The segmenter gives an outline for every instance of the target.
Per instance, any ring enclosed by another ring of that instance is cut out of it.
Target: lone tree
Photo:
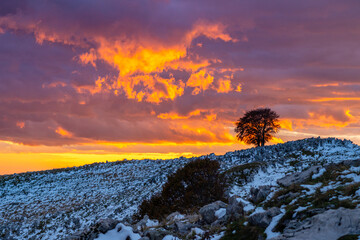
[[[246,112],[245,115],[236,122],[235,132],[238,140],[243,141],[247,144],[253,144],[257,146],[264,146],[266,142],[267,142],[273,138],[273,134],[277,133],[280,128],[279,119],[278,121],[279,115],[275,112],[268,108],[259,108]]]

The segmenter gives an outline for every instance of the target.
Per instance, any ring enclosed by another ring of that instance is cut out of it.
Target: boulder
[[[83,236],[84,238],[83,234],[84,236],[83,232],[79,231],[77,232],[76,232],[72,234],[71,235],[66,237],[66,238],[63,239],[65,240],[78,240],[82,239]]]
[[[210,224],[214,222],[217,218],[215,215],[215,213],[218,209],[222,208],[226,208],[227,206],[224,202],[220,201],[217,201],[210,204],[203,206],[199,211],[199,212],[203,219],[207,224]]]
[[[102,219],[98,222],[97,222],[93,228],[94,232],[106,233],[106,232],[115,228],[120,221],[109,218],[105,219]]]
[[[360,165],[360,159],[355,159],[357,160],[345,160],[339,163],[339,164],[343,164],[347,166],[359,167]]]
[[[190,223],[195,223],[199,222],[200,219],[201,221],[201,215],[197,214],[192,214],[188,215],[185,215],[185,220]]]
[[[299,172],[288,175],[282,178],[277,180],[277,183],[282,186],[287,187],[291,186],[293,184],[299,184],[304,182],[310,178],[312,174],[315,174],[319,172],[322,167],[318,165],[316,166],[312,166],[306,170],[302,172]]]
[[[281,201],[289,198],[292,199],[296,198],[296,197],[300,196],[300,193],[296,192],[290,192],[284,195],[279,196],[277,199]]]
[[[271,190],[270,186],[261,186],[258,188],[251,188],[250,191],[250,201],[252,201],[254,203],[259,203],[266,199],[266,197],[270,194]]]
[[[135,225],[135,229],[140,230],[138,231],[143,231],[145,229],[149,227],[153,227],[158,225],[158,221],[156,220],[150,220],[148,216],[146,215],[145,215],[142,220],[141,220],[137,223]]]
[[[174,212],[170,214],[166,217],[166,222],[173,222],[177,220],[183,219],[184,216],[178,212]]]
[[[226,209],[226,214],[225,216],[228,221],[233,221],[237,220],[243,216],[244,214],[243,208],[243,204],[242,203],[238,201],[236,196],[232,196],[234,197],[229,198],[229,203]]]
[[[104,234],[109,231],[114,229],[120,222],[120,221],[109,218],[106,219],[102,219],[100,220],[94,225],[88,229],[83,231],[79,231],[71,235],[64,238],[64,240],[93,240],[97,238],[100,232]]]
[[[273,207],[266,211],[261,213],[257,213],[250,216],[248,219],[249,224],[252,225],[261,227],[265,228],[270,224],[273,217],[279,215],[281,212],[279,208],[275,207]]]
[[[171,234],[170,232],[163,230],[158,229],[156,230],[148,230],[144,232],[144,237],[148,237],[149,239],[150,240],[161,240],[167,235]]]
[[[193,228],[197,226],[195,225],[190,223],[178,221],[176,222],[175,223],[175,231],[181,234],[186,234]]]
[[[171,225],[178,221],[189,223],[195,223],[201,220],[201,215],[197,214],[181,214],[178,212],[174,212],[172,213],[166,217],[166,225]]]
[[[307,219],[297,224],[291,224],[291,229],[288,225],[284,230],[284,233],[280,236],[272,239],[283,239],[300,240],[305,239],[328,240],[335,240],[345,235],[360,234],[360,209],[350,209],[340,208],[338,209],[328,210],[324,212]]]

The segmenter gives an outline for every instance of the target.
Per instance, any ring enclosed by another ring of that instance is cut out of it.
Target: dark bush
[[[264,234],[265,229],[260,227],[248,225],[244,225],[245,220],[244,219],[240,219],[240,220],[230,223],[227,227],[225,234],[223,238],[220,239],[225,240],[254,240],[265,239],[266,237],[265,232]]]
[[[166,215],[176,211],[182,212],[184,213],[190,210],[198,208],[222,198],[224,191],[224,184],[222,178],[219,173],[219,162],[207,159],[197,159],[189,163],[172,175],[168,177],[168,181],[164,186],[161,193],[153,196],[150,200],[145,200],[139,207],[138,217],[142,217],[147,214],[151,218],[160,220]]]
[[[358,235],[346,235],[339,238],[337,239],[340,240],[358,240],[360,235],[356,234]]]

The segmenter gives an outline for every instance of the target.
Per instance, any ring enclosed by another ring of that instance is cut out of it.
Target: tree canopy
[[[251,110],[245,113],[244,116],[239,119],[235,124],[236,125],[235,130],[237,134],[237,139],[246,143],[247,144],[253,144],[257,146],[264,146],[266,142],[272,139],[274,134],[277,133],[280,128],[279,119],[278,121],[279,115],[275,112],[268,108],[259,108],[257,109]]]

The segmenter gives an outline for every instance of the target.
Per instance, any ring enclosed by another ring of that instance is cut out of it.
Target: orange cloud
[[[328,83],[324,84],[316,84],[311,86],[316,87],[324,87],[335,86],[335,87],[340,85],[338,84],[340,83]]]
[[[322,102],[339,101],[360,101],[360,97],[332,97],[334,98],[329,97],[328,98],[324,98],[312,99],[308,101],[315,102]]]
[[[280,122],[280,126],[282,129],[286,129],[292,131],[293,131],[292,122],[291,120],[285,119],[281,119]]]
[[[158,115],[157,117],[161,119],[187,119],[193,116],[199,116],[201,112],[200,110],[196,110],[191,112],[187,115],[185,116],[178,115],[177,113],[170,112],[172,113],[163,113]]]
[[[242,84],[238,84],[235,90],[237,92],[241,92],[242,90]]]
[[[82,63],[86,64],[90,64],[94,67],[96,67],[96,65],[95,61],[97,60],[95,48],[94,50],[93,48],[89,50],[89,52],[84,53],[79,56],[79,61]]]
[[[64,87],[68,85],[64,82],[58,81],[57,82],[53,82],[48,84],[44,84],[43,83],[42,88],[55,88],[59,86]]]
[[[158,103],[165,99],[170,99],[172,100],[179,96],[183,95],[185,84],[181,81],[176,82],[174,77],[167,78],[163,78],[157,75],[139,75],[129,77],[125,80],[119,80],[111,86],[116,91],[121,88],[126,94],[129,99],[136,99],[139,101],[147,100],[146,101],[154,103]],[[142,84],[145,88],[142,90],[135,90],[135,86],[138,86]]]
[[[217,92],[222,93],[227,93],[233,90],[231,83],[231,80],[226,80],[220,79],[219,82],[219,86],[217,90]]]
[[[33,33],[36,39],[37,43],[41,44],[45,41],[75,46],[88,47],[90,41],[92,48],[85,52],[79,55],[77,59],[80,63],[89,64],[96,68],[96,61],[104,61],[119,71],[116,79],[112,79],[107,83],[105,88],[99,89],[96,82],[94,88],[88,87],[75,87],[79,93],[89,92],[92,94],[110,90],[115,94],[125,93],[128,98],[143,101],[158,103],[165,100],[172,100],[177,97],[182,95],[185,87],[194,87],[193,94],[197,94],[210,88],[214,81],[214,76],[211,71],[218,71],[211,68],[212,63],[221,62],[216,59],[211,59],[189,54],[189,49],[191,48],[193,40],[201,36],[226,42],[237,42],[238,40],[226,33],[226,26],[220,23],[209,22],[202,20],[193,24],[192,28],[183,33],[183,37],[174,42],[163,42],[149,35],[140,38],[131,38],[125,35],[119,34],[110,39],[97,35],[82,36],[75,33],[66,33],[57,32],[52,28],[47,28],[39,21],[26,21],[18,15],[0,17],[0,25],[4,25],[8,29],[15,30],[25,30],[26,32]],[[174,81],[172,77],[167,78],[159,77],[160,72],[170,70],[179,70],[187,72],[191,76],[189,80],[183,79]],[[244,71],[242,68],[222,68],[217,72],[221,74],[228,72]],[[230,91],[229,82],[222,82],[219,91],[224,93]]]
[[[195,88],[192,93],[194,95],[196,95],[203,91],[207,90],[212,83],[214,79],[215,78],[204,70],[201,70],[191,75],[186,84],[188,87],[192,87]]]
[[[226,42],[232,41],[233,42],[238,41],[225,32],[225,26],[221,24],[212,24],[202,21],[195,24],[192,29],[185,34],[184,38],[180,39],[176,44],[167,45],[148,39],[144,39],[133,41],[125,38],[113,41],[99,37],[95,40],[100,46],[96,49],[92,49],[88,52],[80,55],[79,59],[82,63],[95,65],[96,60],[103,60],[118,70],[119,74],[116,80],[113,84],[109,84],[110,88],[117,94],[121,91],[125,93],[128,98],[156,103],[168,99],[172,100],[177,97],[182,95],[185,87],[194,87],[193,94],[196,95],[203,91],[207,90],[214,81],[214,77],[210,68],[211,62],[216,62],[219,60],[213,59],[189,58],[188,49],[194,39],[200,36],[205,36],[210,39],[220,39]],[[190,73],[190,77],[187,81],[185,86],[183,81],[177,81],[171,76],[167,78],[160,77],[158,74],[166,70],[183,70]],[[230,91],[230,82],[226,81],[222,83],[220,91],[225,92]],[[241,68],[235,69],[226,69],[226,71],[236,71]],[[141,85],[144,89],[135,88]]]
[[[209,114],[205,116],[207,121],[211,121],[216,120],[217,116],[216,114]]]
[[[180,115],[174,112],[166,113],[164,113],[157,115],[158,118],[163,119],[168,119],[175,120],[180,119],[185,120],[183,119],[188,119],[194,116],[198,116],[203,115],[203,119],[208,121],[212,121],[216,119],[217,115],[214,113],[209,113],[209,110],[202,110],[198,109],[191,112],[186,115]]]
[[[98,77],[98,79],[96,80],[94,85],[78,86],[73,86],[74,89],[79,93],[89,93],[92,95],[93,95],[100,92],[105,89],[107,89],[108,90],[112,88],[107,85],[106,84],[106,78],[102,77]]]
[[[16,126],[20,128],[21,129],[23,129],[25,126],[25,122],[21,121],[18,121],[16,124]]]
[[[347,110],[344,112],[348,119],[349,120],[345,121],[336,120],[332,115],[328,115],[314,112],[309,112],[309,116],[310,118],[306,120],[299,120],[295,121],[297,126],[298,127],[302,128],[305,126],[313,126],[325,128],[331,128],[333,127],[338,128],[342,128],[347,126],[352,123],[356,123],[358,119],[350,114],[350,110]]]
[[[58,127],[55,131],[55,132],[63,137],[65,137],[69,138],[73,137],[73,134],[69,132],[61,127]]]

